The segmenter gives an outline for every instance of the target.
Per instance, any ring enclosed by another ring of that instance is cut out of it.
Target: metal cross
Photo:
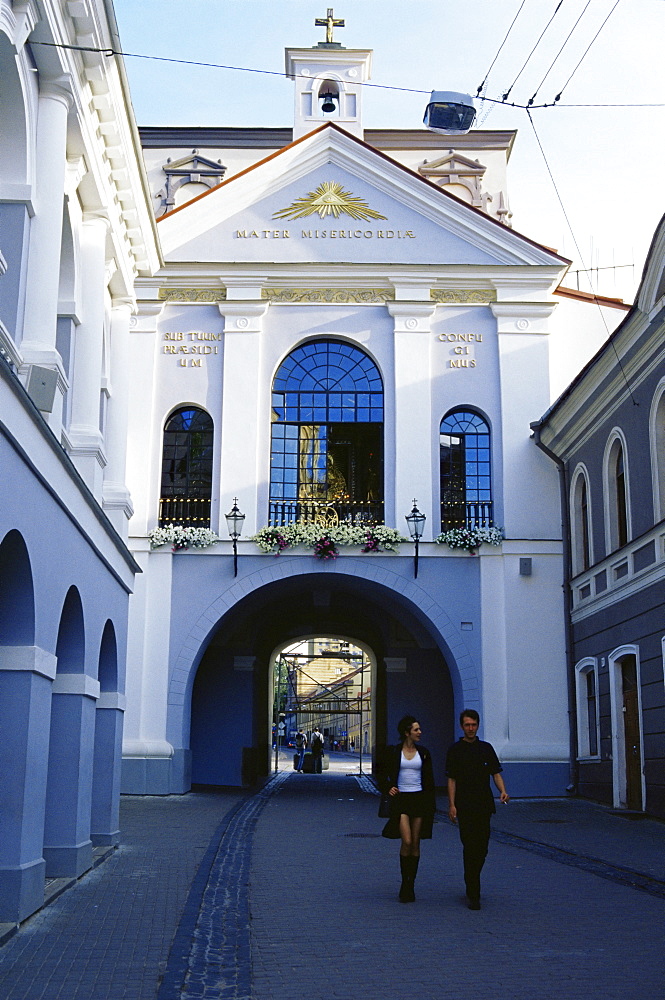
[[[326,28],[326,44],[333,44],[333,31],[334,27],[344,27],[345,23],[344,19],[334,19],[334,8],[328,8],[326,18],[319,18],[315,19],[315,26],[322,26]]]

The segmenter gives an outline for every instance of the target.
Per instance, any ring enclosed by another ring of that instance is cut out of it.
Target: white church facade
[[[373,53],[330,44],[286,51],[286,71],[295,78],[292,129],[136,129],[121,59],[91,51],[120,47],[108,4],[0,0],[0,71],[13,125],[0,142],[0,448],[0,679],[4,728],[0,854],[0,920],[22,920],[43,903],[44,877],[77,876],[91,866],[95,849],[117,844],[119,791],[144,794],[185,793],[194,785],[250,785],[270,770],[272,673],[276,651],[301,640],[326,636],[361,647],[372,666],[372,747],[393,739],[395,720],[407,710],[419,717],[442,784],[444,755],[462,707],[478,708],[514,795],[562,795],[568,785],[570,760],[559,494],[556,469],[530,438],[530,427],[607,336],[595,306],[560,288],[569,262],[512,229],[506,171],[514,133],[480,131],[452,139],[419,130],[364,130],[361,97]],[[159,544],[178,524],[213,542],[202,547]],[[426,519],[415,553],[406,520],[415,503]],[[435,539],[467,530],[493,540],[454,547]],[[235,506],[244,514],[240,537],[230,540],[225,515]],[[318,558],[315,542],[336,547],[336,558]],[[607,321],[614,326],[623,313],[608,300]],[[321,111],[324,93],[336,112]]]
[[[451,138],[420,131],[364,133],[360,116],[362,84],[369,72],[371,52],[322,47],[286,51],[286,70],[295,76],[294,130],[287,137],[276,130],[148,129],[141,132],[165,265],[154,276],[138,280],[134,327],[128,480],[134,506],[129,545],[143,571],[131,604],[123,789],[133,792],[182,792],[197,784],[238,785],[268,772],[272,718],[268,697],[275,653],[288,642],[324,634],[361,644],[373,662],[374,745],[393,739],[394,720],[406,709],[419,715],[443,782],[444,749],[455,737],[455,715],[465,706],[481,710],[486,737],[498,747],[515,794],[563,794],[568,782],[569,746],[561,589],[561,545],[556,474],[530,440],[530,415],[548,408],[570,347],[576,303],[555,294],[569,262],[510,229],[505,169],[514,133],[471,133],[450,150]],[[302,543],[268,554],[251,539],[263,529],[305,526],[311,541],[329,529],[384,524],[405,535],[414,498],[426,518],[416,578],[411,540],[390,551],[363,553],[361,544],[339,546],[339,557],[324,561]],[[151,548],[149,536],[157,521],[210,527],[223,540],[204,549]],[[501,529],[502,544],[456,549],[435,541],[443,532],[461,528]],[[235,569],[224,516],[235,503],[245,516]],[[323,94],[334,93],[335,122],[319,110]]]

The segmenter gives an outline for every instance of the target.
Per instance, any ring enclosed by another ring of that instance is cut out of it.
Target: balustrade
[[[441,503],[441,532],[453,529],[465,527],[470,529],[477,528],[488,528],[493,526],[492,501],[481,501],[477,502]]]
[[[331,528],[343,524],[358,526],[381,524],[384,519],[384,502],[355,502],[325,503],[313,501],[270,501],[269,526],[279,527],[297,523]]]
[[[170,524],[178,524],[190,527],[210,527],[210,520],[211,502],[209,498],[173,497],[160,499],[159,516],[159,526],[163,527]]]

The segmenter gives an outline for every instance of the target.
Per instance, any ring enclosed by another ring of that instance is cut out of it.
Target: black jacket
[[[426,747],[417,745],[416,749],[422,760],[422,768],[421,775],[422,789],[426,799],[426,812],[423,818],[421,830],[421,839],[431,839],[434,815],[436,807],[435,796],[435,789],[432,760],[430,752]],[[381,760],[379,779],[380,790],[382,794],[387,794],[390,788],[398,785],[398,777],[401,764],[402,743],[397,745],[386,747]],[[392,839],[400,839],[399,828],[399,794],[390,798],[390,805],[391,815],[383,831],[383,836]]]

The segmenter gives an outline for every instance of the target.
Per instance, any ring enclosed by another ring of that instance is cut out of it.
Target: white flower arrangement
[[[312,524],[292,524],[281,527],[264,527],[251,538],[263,551],[277,555],[285,549],[299,545],[314,549],[325,535],[335,546],[361,546],[364,552],[388,551],[396,553],[398,544],[407,540],[395,529],[385,525],[359,526],[343,524],[332,527],[328,527]]]
[[[170,524],[163,527],[157,527],[148,534],[151,550],[166,544],[171,544],[173,551],[184,550],[190,548],[204,548],[221,541],[214,531],[208,528],[186,526],[175,524]]]
[[[482,528],[475,528],[457,527],[441,533],[435,539],[435,543],[446,544],[451,548],[463,548],[473,553],[484,543],[495,545],[500,545],[504,537],[503,529],[498,527]]]

